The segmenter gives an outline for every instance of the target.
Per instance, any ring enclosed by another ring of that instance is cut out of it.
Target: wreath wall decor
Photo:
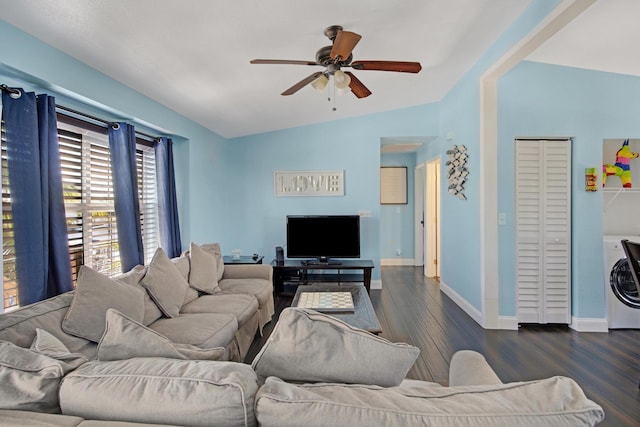
[[[458,146],[454,145],[445,153],[449,156],[449,160],[445,164],[448,168],[448,192],[462,200],[466,200],[466,197],[464,193],[464,185],[469,172],[466,166],[468,157],[466,146],[462,145]]]

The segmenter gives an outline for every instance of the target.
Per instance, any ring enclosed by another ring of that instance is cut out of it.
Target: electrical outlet
[[[358,213],[359,216],[362,217],[372,217],[372,211],[370,210],[359,210]]]

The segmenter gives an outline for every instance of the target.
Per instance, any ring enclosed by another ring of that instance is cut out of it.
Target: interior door
[[[516,140],[516,187],[516,276],[518,292],[518,323],[570,323],[571,319],[570,261],[571,257],[571,149],[570,140]]]

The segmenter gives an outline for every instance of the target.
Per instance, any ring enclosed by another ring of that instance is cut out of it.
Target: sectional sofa
[[[451,358],[449,386],[404,379],[420,350],[404,343],[393,343],[350,326],[330,316],[309,310],[285,308],[267,341],[251,365],[240,363],[252,338],[273,315],[270,265],[222,266],[219,245],[192,245],[189,252],[171,261],[160,250],[148,266],[136,268],[114,280],[83,267],[75,290],[0,316],[0,426],[128,427],[157,425],[204,426],[396,426],[419,425],[448,426],[475,425],[508,426],[591,426],[604,419],[602,409],[584,395],[577,383],[569,378],[557,377],[534,381],[503,384],[478,352],[460,351]]]

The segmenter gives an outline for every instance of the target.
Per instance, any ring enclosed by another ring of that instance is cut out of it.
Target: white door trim
[[[425,169],[425,164],[419,164],[415,167],[414,180],[414,266],[423,266],[425,258],[424,254],[425,250],[425,190],[426,182]]]

